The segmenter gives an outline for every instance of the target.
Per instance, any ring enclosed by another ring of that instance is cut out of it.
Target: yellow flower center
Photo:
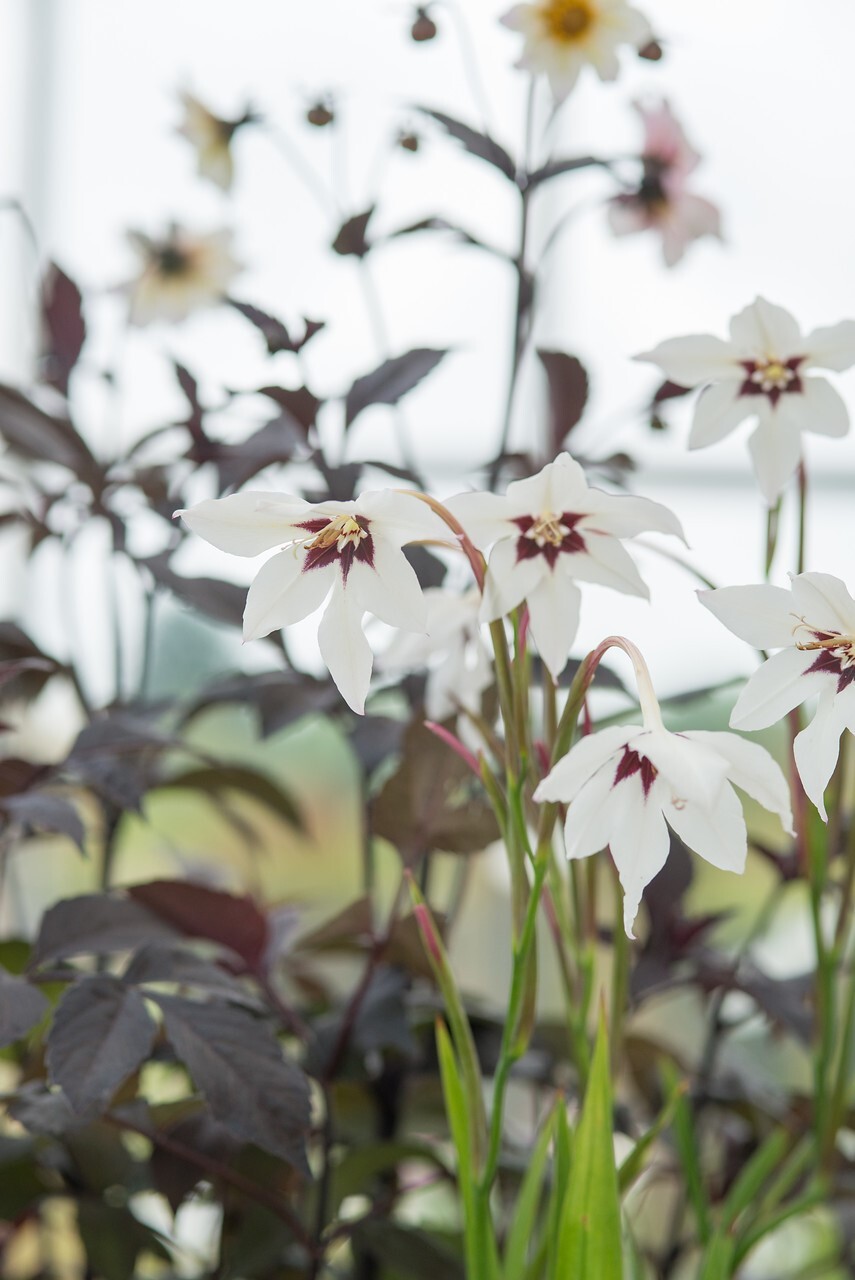
[[[804,618],[799,618],[793,629],[794,636],[800,631],[808,631],[814,638],[809,641],[796,641],[796,648],[805,651],[825,650],[833,652],[843,668],[855,666],[855,636],[841,633],[833,633],[824,628],[816,628],[807,623]]]
[[[317,533],[313,539],[305,545],[307,551],[317,550],[321,551],[329,549],[335,545],[338,552],[342,552],[346,546],[352,544],[357,547],[359,542],[369,536],[367,530],[363,529],[355,518],[345,513],[336,517]]]
[[[550,38],[563,43],[573,43],[581,39],[595,20],[595,12],[592,5],[581,0],[550,0],[541,7],[541,15]]]
[[[571,531],[569,527],[561,521],[560,516],[552,512],[548,512],[541,515],[526,532],[525,536],[534,541],[539,548],[548,544],[556,547],[560,546]]]
[[[767,361],[758,363],[757,368],[750,374],[750,381],[759,386],[762,391],[766,392],[774,390],[784,391],[797,376],[795,371],[782,363],[776,357],[770,357]]]

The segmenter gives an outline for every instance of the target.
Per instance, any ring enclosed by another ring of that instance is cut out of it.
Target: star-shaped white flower
[[[747,835],[741,804],[730,783],[734,783],[766,808],[778,814],[786,830],[792,830],[788,786],[779,766],[763,748],[732,733],[705,731],[670,733],[664,728],[652,690],[642,698],[644,726],[612,726],[583,738],[557,763],[535,791],[535,800],[567,803],[565,843],[568,858],[585,858],[609,845],[624,892],[624,925],[629,937],[646,886],[661,870],[670,850],[669,826],[689,848],[719,869],[742,873],[747,853]]]
[[[644,498],[610,494],[587,485],[583,468],[565,452],[531,478],[510,483],[504,497],[487,493],[460,494],[446,503],[477,547],[484,549],[494,544],[489,558],[481,615],[487,623],[502,617],[526,599],[530,613],[531,633],[544,662],[555,679],[566,665],[578,627],[581,596],[576,580],[597,583],[646,598],[650,592],[620,540],[648,530],[683,536],[679,521],[666,507]]]
[[[623,0],[540,0],[536,3],[515,4],[501,19],[503,25],[524,35],[524,48],[517,65],[534,73],[545,72],[556,101],[561,103],[574,87],[582,69],[589,64],[603,81],[614,80],[619,72],[618,48],[625,43],[638,49],[651,39],[651,30],[646,19]]]
[[[252,113],[248,112],[238,119],[228,120],[216,115],[196,97],[188,92],[182,92],[181,97],[184,109],[184,118],[176,130],[189,141],[197,152],[197,170],[200,176],[208,178],[224,191],[230,190],[233,180],[233,159],[231,149],[231,142],[236,130],[253,119]]]
[[[730,630],[756,648],[781,650],[763,663],[747,682],[734,707],[729,723],[737,729],[756,730],[766,728],[808,699],[819,696],[813,721],[794,738],[794,757],[805,792],[827,821],[823,795],[837,762],[840,736],[844,729],[855,732],[855,602],[843,582],[830,574],[808,572],[792,577],[790,590],[770,585],[735,586],[697,593],[702,603]]]
[[[705,334],[667,340],[636,358],[658,365],[667,378],[685,387],[705,386],[696,406],[688,447],[695,449],[719,442],[748,417],[759,421],[748,442],[757,478],[767,503],[772,506],[800,462],[802,451],[801,433],[806,430],[834,437],[844,436],[849,428],[849,416],[842,398],[825,378],[808,375],[815,367],[841,372],[855,364],[855,321],[847,320],[803,335],[792,314],[760,297],[730,321],[730,342]]]
[[[224,230],[198,236],[173,225],[163,239],[155,240],[139,232],[129,232],[129,239],[142,259],[142,268],[136,279],[126,287],[131,297],[129,319],[133,325],[144,325],[156,320],[181,321],[195,311],[219,303],[225,296],[232,279],[242,268],[231,252],[232,233]]]
[[[319,627],[318,642],[321,655],[348,706],[362,715],[372,672],[372,653],[362,627],[363,614],[370,613],[393,627],[423,632],[427,624],[427,607],[416,575],[400,547],[419,540],[445,540],[448,529],[419,499],[392,491],[366,492],[352,501],[312,504],[288,495],[248,491],[207,501],[177,513],[194,532],[221,550],[244,556],[256,556],[275,547],[284,548],[264,562],[249,589],[244,615],[244,640],[256,639],[308,617],[329,599]]]
[[[378,669],[390,672],[404,672],[426,667],[428,672],[425,694],[425,708],[428,718],[434,721],[442,721],[456,714],[460,706],[479,709],[481,695],[493,681],[492,663],[482,635],[479,615],[481,596],[476,587],[463,592],[441,587],[425,589],[424,595],[427,606],[426,635],[398,632],[390,645],[378,658]]]
[[[691,242],[706,235],[720,237],[720,216],[718,208],[708,200],[687,190],[687,180],[700,161],[698,153],[691,147],[681,126],[665,101],[654,108],[639,103],[633,104],[642,118],[645,134],[641,158],[643,167],[642,179],[637,189],[615,196],[609,203],[609,223],[614,234],[622,236],[650,229],[660,233],[664,263],[670,267],[680,261]]]

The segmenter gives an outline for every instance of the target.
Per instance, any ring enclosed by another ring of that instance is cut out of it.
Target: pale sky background
[[[497,23],[506,5],[479,0],[434,9],[441,38],[418,47],[408,39],[412,8],[395,0],[242,0],[149,0],[144,6],[107,0],[0,0],[0,194],[23,200],[44,250],[97,295],[88,313],[94,339],[75,387],[91,439],[100,450],[174,417],[182,407],[167,360],[175,355],[199,374],[205,393],[298,377],[288,355],[268,363],[252,328],[229,311],[210,312],[179,328],[162,325],[122,336],[122,301],[112,290],[136,269],[124,232],[131,226],[156,235],[171,219],[201,230],[233,225],[244,271],[233,292],[295,323],[304,313],[330,323],[306,353],[311,385],[322,396],[338,393],[379,361],[354,263],[326,252],[340,216],[306,190],[271,136],[247,129],[236,141],[237,182],[231,198],[196,177],[190,147],[176,133],[179,88],[190,88],[224,116],[239,112],[248,100],[271,120],[350,214],[379,198],[378,230],[390,230],[430,214],[441,214],[510,249],[518,213],[513,193],[489,168],[462,154],[410,109],[421,102],[481,126],[485,107],[494,136],[515,153],[520,149],[527,78],[513,67],[521,41]],[[567,210],[581,206],[551,262],[535,344],[576,352],[590,368],[594,395],[577,445],[592,454],[626,447],[644,461],[633,488],[671,504],[683,520],[696,562],[721,583],[760,580],[764,515],[745,450],[746,429],[709,451],[686,455],[687,413],[675,414],[675,430],[653,439],[636,412],[658,375],[629,357],[667,337],[690,332],[724,333],[728,317],[761,294],[792,309],[806,329],[855,315],[853,208],[855,5],[846,0],[656,0],[641,6],[668,49],[659,65],[626,56],[622,78],[606,87],[587,74],[554,128],[555,152],[631,154],[641,141],[632,99],[667,97],[703,158],[692,187],[722,205],[726,245],[702,241],[669,273],[652,235],[616,241],[608,233],[602,201],[613,190],[605,174],[558,179],[535,207],[535,244]],[[495,260],[440,236],[421,236],[377,251],[372,267],[395,353],[417,345],[454,347],[454,355],[406,401],[406,421],[443,494],[462,485],[448,474],[485,455],[496,438],[505,389],[513,291],[510,271]],[[654,607],[592,589],[584,613],[579,648],[613,629],[640,641],[665,692],[752,666],[751,654],[695,604],[691,579],[649,557],[641,566],[654,587]],[[854,515],[855,443],[811,439],[807,457],[819,491],[809,540],[809,567],[850,577]],[[33,283],[33,256],[10,214],[0,215],[0,248],[8,287],[0,304],[0,375],[20,380],[33,346],[25,305]],[[353,431],[354,454],[394,456],[392,418],[381,410],[368,412]],[[335,96],[341,128],[314,131],[302,122],[308,103],[327,90]],[[515,426],[518,444],[536,429],[541,410],[532,379],[523,379]],[[117,414],[104,408],[97,371],[117,359],[121,385]],[[486,102],[467,79],[456,22],[464,14]],[[402,123],[413,124],[426,140],[418,155],[385,150]],[[778,576],[793,565],[794,536],[787,507]],[[338,440],[340,410],[333,406],[322,423],[328,441]],[[855,408],[855,374],[834,379]],[[79,573],[87,610],[93,573],[84,563]],[[223,428],[244,435],[246,420],[232,420]],[[242,565],[206,566],[239,577]]]

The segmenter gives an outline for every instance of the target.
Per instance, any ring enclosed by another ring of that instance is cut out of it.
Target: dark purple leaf
[[[313,336],[325,327],[325,323],[304,319],[304,333],[301,339],[294,339],[283,322],[251,304],[230,299],[230,304],[259,330],[265,341],[269,354],[273,355],[283,351],[297,354]]]
[[[387,1219],[364,1217],[354,1228],[352,1238],[359,1264],[366,1258],[375,1266],[379,1263],[384,1274],[388,1273],[405,1280],[435,1280],[438,1276],[445,1280],[467,1280],[461,1259],[422,1228],[405,1226]]]
[[[59,1002],[47,1041],[46,1059],[51,1082],[60,1085],[76,1111],[82,1114],[94,1114],[104,1110],[121,1084],[149,1057],[157,1033],[140,994],[113,977],[98,975],[79,981],[66,990]]]
[[[144,1224],[126,1206],[106,1203],[95,1198],[80,1196],[76,1205],[76,1224],[86,1259],[87,1274],[102,1280],[133,1280],[139,1273],[137,1262],[140,1254],[145,1253],[166,1262],[170,1261],[170,1255],[155,1229]]]
[[[337,254],[344,256],[356,256],[362,258],[369,252],[371,246],[366,237],[367,228],[374,211],[373,205],[366,212],[348,218],[341,226],[333,242],[332,247]]]
[[[296,450],[305,442],[305,432],[301,424],[294,419],[290,413],[283,411],[242,442],[229,445],[217,444],[215,456],[220,494],[227,489],[238,489],[264,469],[273,465],[280,465],[290,461]]]
[[[370,942],[373,936],[374,923],[373,908],[370,898],[366,896],[356,900],[301,938],[296,946],[298,950],[318,950],[360,947]]]
[[[242,1008],[217,1002],[204,1004],[158,995],[157,1002],[162,1009],[166,1034],[177,1055],[187,1069],[196,1087],[205,1095],[212,1113],[235,1137],[254,1144],[289,1162],[305,1175],[310,1176],[305,1147],[311,1121],[309,1085],[304,1073],[284,1058],[277,1040],[268,1026]]]
[[[554,458],[560,450],[562,443],[570,432],[578,423],[582,416],[588,396],[588,377],[583,365],[576,357],[562,352],[538,349],[538,356],[546,372],[549,387],[550,427],[550,444],[549,459]]]
[[[292,797],[269,777],[249,767],[229,764],[217,765],[191,769],[157,782],[157,788],[164,788],[197,790],[215,797],[226,791],[235,790],[256,800],[289,825],[299,830],[305,829],[298,807]]]
[[[41,297],[40,373],[41,380],[67,396],[70,373],[76,364],[85,340],[86,330],[82,312],[82,300],[79,288],[55,263],[50,263],[42,280]]]
[[[695,389],[691,387],[686,387],[666,379],[659,387],[655,393],[651,401],[651,405],[656,406],[670,399],[682,397],[691,393]]]
[[[66,1096],[61,1093],[47,1090],[42,1081],[31,1080],[23,1083],[17,1090],[16,1095],[8,1105],[8,1114],[32,1134],[60,1137],[81,1125],[81,1118],[74,1113]]]
[[[461,227],[440,216],[431,216],[397,229],[389,234],[388,239],[418,233],[424,231],[448,231],[464,242],[494,253],[501,253]]]
[[[23,978],[11,975],[4,969],[0,969],[0,1047],[4,1047],[21,1038],[41,1020],[51,1004],[43,993]]]
[[[38,791],[31,792],[8,797],[0,803],[0,809],[8,818],[36,831],[43,831],[67,836],[84,852],[85,828],[77,810],[71,802],[60,796]]]
[[[345,402],[345,426],[349,427],[357,416],[367,407],[374,404],[394,405],[435,368],[447,353],[446,349],[415,348],[400,356],[389,359],[372,372],[356,380],[347,394]]]
[[[49,775],[50,767],[15,757],[7,757],[0,761],[0,797],[13,796],[25,792]]]
[[[44,914],[28,967],[35,968],[47,962],[85,954],[102,955],[133,949],[152,942],[174,940],[176,931],[140,904],[126,897],[88,894],[58,902]]]
[[[366,715],[355,718],[348,736],[350,744],[360,763],[364,772],[370,774],[391,755],[399,751],[404,728],[403,720],[382,716]]]
[[[516,180],[516,167],[508,152],[490,137],[439,111],[424,107],[415,108],[427,115],[441,125],[451,137],[460,142],[469,153],[487,162],[498,169],[510,180]]]
[[[168,563],[168,553],[138,561],[150,570],[158,585],[174,593],[181,601],[216,621],[241,628],[246,597],[246,589],[231,583],[208,577],[186,578],[173,572]]]
[[[345,463],[335,466],[327,463],[319,450],[313,455],[312,460],[326,483],[326,491],[315,492],[303,491],[308,501],[319,502],[328,500],[347,501],[353,499],[363,471],[363,463]]]
[[[170,945],[151,944],[144,947],[133,956],[123,975],[123,982],[134,985],[141,985],[165,982],[201,988],[210,993],[255,1007],[259,1003],[235,977],[215,962],[203,958],[181,945]]]
[[[224,1126],[212,1118],[206,1109],[171,1124],[166,1123],[154,1126],[164,1131],[184,1148],[229,1164],[234,1161],[239,1152],[240,1145]],[[172,1151],[165,1151],[155,1143],[148,1163],[156,1190],[166,1197],[174,1213],[204,1176],[198,1164],[186,1161]]]
[[[413,545],[403,547],[404,555],[416,573],[420,584],[423,589],[440,587],[445,579],[448,569],[444,561],[424,547]]]
[[[305,387],[294,389],[271,386],[266,386],[258,389],[258,394],[266,396],[271,399],[303,427],[305,436],[315,423],[318,411],[323,402],[315,396]]]
[[[189,416],[180,425],[186,426],[195,443],[208,444],[208,439],[203,426],[204,411],[198,397],[198,385],[196,380],[190,372],[179,362],[173,361],[174,369],[182,391],[187,399],[190,410]]]
[[[55,463],[66,467],[82,480],[96,484],[102,479],[102,471],[90,451],[67,417],[54,416],[37,406],[21,392],[10,386],[0,383],[0,435],[12,453],[31,461]]]
[[[291,672],[271,672],[254,675],[239,675],[220,680],[206,687],[185,710],[183,723],[187,723],[196,716],[212,707],[230,703],[253,706],[259,712],[262,735],[266,737],[310,714],[325,714],[341,707],[341,699],[331,680],[319,680],[303,673]]]
[[[571,157],[552,161],[527,175],[526,186],[530,189],[554,177],[570,172],[593,167],[610,167],[610,161],[588,155],[577,157]]]
[[[177,931],[187,936],[210,939],[227,948],[243,959],[250,970],[262,968],[269,941],[267,917],[253,899],[247,896],[237,896],[206,886],[183,881],[160,880],[129,887],[127,891],[131,898]]]

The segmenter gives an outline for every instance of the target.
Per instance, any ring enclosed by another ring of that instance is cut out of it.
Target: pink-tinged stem
[[[398,490],[422,501],[432,509],[444,522],[455,535],[457,541],[469,560],[479,588],[483,593],[486,568],[484,557],[476,548],[460,523],[446,507],[436,499],[431,496],[416,490]]]
[[[458,737],[445,727],[429,720],[424,720],[425,727],[454,751],[467,765],[470,769],[480,780],[482,776],[479,762],[473,753],[462,743]]]

